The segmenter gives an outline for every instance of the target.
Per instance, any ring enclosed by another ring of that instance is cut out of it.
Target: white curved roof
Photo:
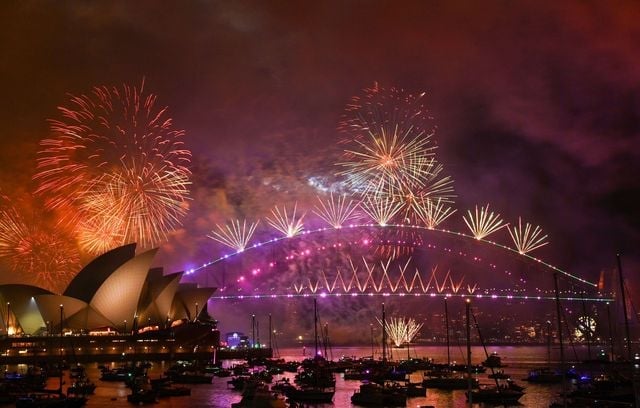
[[[126,262],[113,272],[96,291],[90,303],[91,307],[104,316],[117,327],[126,320],[132,321],[137,312],[137,308],[141,292],[152,262],[158,250],[157,248],[143,253]]]

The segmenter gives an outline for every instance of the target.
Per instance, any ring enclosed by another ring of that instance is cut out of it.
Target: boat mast
[[[607,317],[608,321],[609,340],[610,354],[610,359],[608,360],[612,361],[615,359],[614,346],[614,337],[612,323],[611,319],[610,306],[609,302],[606,302]]]
[[[318,323],[317,306],[317,301],[314,297],[314,329],[315,349],[315,353],[314,358],[318,356],[318,346],[319,348],[318,342],[317,323]]]
[[[591,319],[587,312],[586,303],[584,297],[584,293],[581,293],[581,300],[583,312],[583,327],[585,331],[587,344],[587,348],[588,360],[591,360]]]
[[[551,325],[551,321],[548,320],[547,323],[547,364],[550,369],[551,365],[551,346],[552,338]]]
[[[447,357],[447,366],[450,367],[450,340],[449,327],[448,312],[448,308],[447,297],[446,296],[444,297],[445,315],[446,335]]]
[[[386,362],[386,340],[387,342],[386,335],[386,329],[385,312],[384,303],[382,303],[382,351],[383,355],[382,359],[383,363]]]
[[[567,396],[566,377],[565,362],[563,346],[562,325],[562,317],[560,301],[559,292],[558,282],[558,278],[557,273],[554,272],[553,276],[554,278],[555,296],[558,327],[558,335],[560,350],[560,369],[562,377],[562,386],[563,406],[566,408],[567,403],[566,394]]]
[[[269,315],[269,338],[268,340],[269,344],[269,348],[273,354],[272,341],[272,317],[270,313]]]
[[[467,298],[465,303],[466,317],[466,332],[467,354],[467,385],[468,383],[467,397],[470,408],[473,404],[472,397],[472,388],[471,365],[471,356],[470,333],[470,300],[471,299]]]
[[[63,353],[63,322],[64,308],[63,304],[60,304],[60,352],[59,373],[60,371],[59,378],[59,394],[62,395],[63,375],[63,360],[64,362]]]
[[[621,259],[620,254],[616,254],[619,276],[621,295],[622,306],[624,314],[625,331],[626,339],[627,351],[627,355],[628,361],[632,361],[631,339],[630,336],[629,323],[627,309],[625,289],[623,276],[622,272]]]

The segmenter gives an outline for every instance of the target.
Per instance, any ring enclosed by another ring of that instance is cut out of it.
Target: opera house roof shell
[[[0,285],[0,299],[2,307],[2,328],[5,334],[20,331],[26,334],[35,334],[40,330],[60,331],[60,321],[65,329],[86,330],[108,327],[118,330],[126,326],[133,328],[136,320],[140,326],[147,324],[162,325],[174,320],[185,319],[195,319],[200,304],[200,311],[217,288],[200,288],[191,283],[180,283],[182,272],[164,275],[162,268],[150,268],[158,249],[154,249],[135,255],[136,244],[129,244],[112,250],[97,257],[81,270],[70,283],[61,296],[39,287],[16,284]]]

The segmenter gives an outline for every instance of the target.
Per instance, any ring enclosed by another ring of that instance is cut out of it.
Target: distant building
[[[227,347],[232,348],[249,348],[250,344],[249,340],[247,336],[240,332],[231,332],[226,334],[226,339]]]

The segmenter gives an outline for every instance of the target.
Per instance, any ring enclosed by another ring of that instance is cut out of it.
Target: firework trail
[[[362,211],[366,213],[371,219],[381,226],[385,226],[389,224],[392,219],[402,208],[402,203],[393,200],[388,197],[380,198],[373,196],[369,196],[360,204]]]
[[[542,229],[538,226],[532,229],[532,225],[527,222],[523,229],[521,217],[519,217],[517,227],[508,228],[509,233],[519,253],[524,254],[532,251],[548,244],[547,240],[547,235],[542,235]]]
[[[436,129],[433,120],[423,102],[424,94],[412,95],[396,88],[384,89],[376,85],[366,89],[362,97],[354,97],[348,107],[339,128],[346,136],[342,142],[344,146],[343,160],[337,164],[341,169],[336,174],[345,177],[346,184],[352,191],[361,195],[363,199],[373,196],[377,199],[384,197],[400,203],[405,207],[406,217],[414,220],[418,218],[414,208],[421,200],[430,199],[452,202],[454,196],[452,179],[443,174],[443,167],[435,158],[436,145],[431,141]]]
[[[435,202],[431,199],[421,200],[420,204],[415,206],[416,213],[421,221],[430,229],[434,229],[441,223],[451,215],[457,211],[449,207],[445,207],[443,202],[439,199]]]
[[[24,277],[25,281],[58,293],[62,291],[80,268],[80,261],[78,251],[72,244],[73,240],[57,228],[47,228],[41,221],[32,217],[26,218],[21,215],[10,204],[0,208],[0,258],[6,261],[14,273]]]
[[[67,107],[59,107],[60,119],[49,120],[52,136],[41,141],[38,162],[38,171],[34,178],[38,183],[37,193],[45,197],[48,209],[62,209],[69,221],[76,225],[86,249],[92,252],[110,247],[116,237],[119,244],[138,242],[141,247],[151,247],[166,239],[168,233],[176,229],[187,210],[190,152],[184,148],[182,140],[185,132],[173,129],[171,119],[166,116],[166,108],[156,108],[156,95],[144,93],[144,81],[139,88],[126,85],[119,87],[95,87],[90,95],[71,96]],[[101,222],[110,222],[113,234],[102,242],[88,229]]]
[[[251,223],[248,227],[245,219],[241,225],[239,220],[235,220],[223,226],[216,224],[217,230],[213,230],[208,237],[227,246],[232,248],[238,252],[243,252],[251,239],[259,222]]]
[[[468,209],[467,215],[462,217],[465,223],[476,239],[482,239],[496,231],[508,225],[509,224],[503,224],[503,220],[500,218],[500,214],[496,214],[492,212],[489,212],[489,203],[485,207],[481,207],[480,211],[476,205],[474,214]]]
[[[287,237],[292,237],[301,233],[304,229],[303,218],[304,220],[305,213],[297,217],[297,202],[294,206],[293,212],[290,215],[287,211],[286,206],[282,206],[282,210],[276,206],[271,212],[273,217],[266,217],[267,222],[275,229]]]
[[[350,200],[347,203],[345,195],[341,195],[335,200],[332,192],[329,199],[324,201],[319,197],[317,197],[320,205],[316,205],[313,212],[333,227],[337,229],[341,228],[347,221],[354,218],[354,212],[358,205],[358,204]]]
[[[390,339],[397,348],[404,344],[409,344],[417,334],[423,325],[422,323],[418,324],[413,318],[405,319],[407,318],[397,318],[391,317],[385,324],[385,328]],[[382,321],[377,318],[380,325],[382,325]]]

